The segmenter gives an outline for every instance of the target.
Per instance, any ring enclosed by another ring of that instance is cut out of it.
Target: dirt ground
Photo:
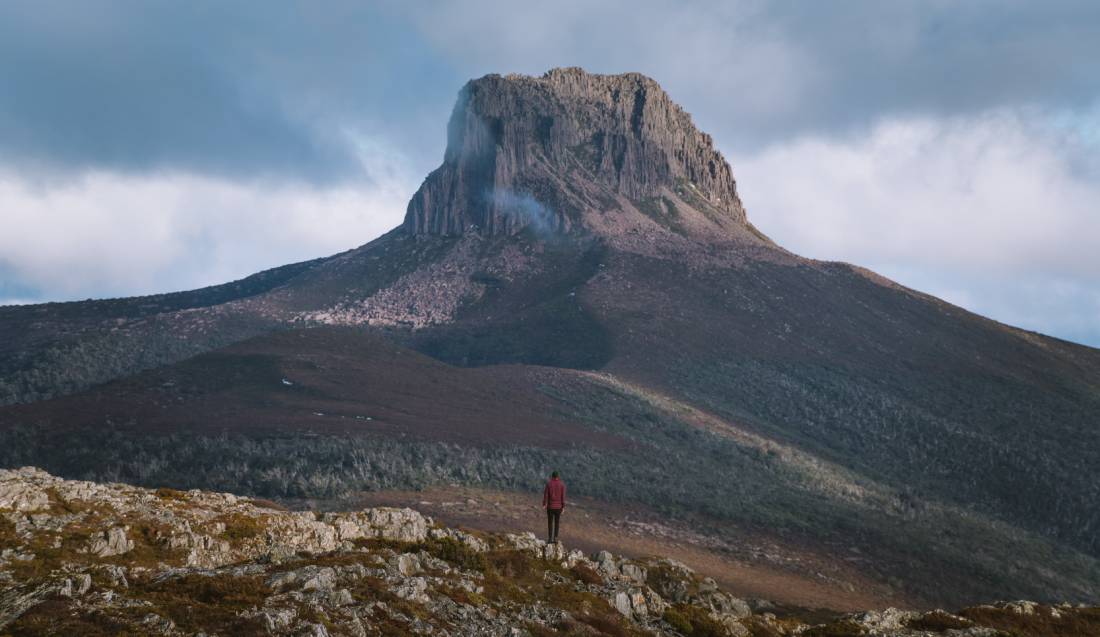
[[[914,605],[882,585],[867,578],[848,561],[778,542],[773,538],[732,530],[720,537],[700,534],[684,524],[663,520],[658,513],[638,507],[627,507],[573,497],[562,517],[560,536],[566,548],[579,548],[588,553],[604,550],[633,557],[659,556],[677,559],[704,575],[712,577],[737,597],[768,600],[778,604],[802,608],[844,611]],[[304,502],[297,505],[326,508],[358,508],[374,506],[410,506],[448,525],[489,531],[518,533],[529,531],[541,538],[546,535],[545,518],[538,495],[453,486],[432,488],[417,492],[397,491],[363,493],[340,502]]]

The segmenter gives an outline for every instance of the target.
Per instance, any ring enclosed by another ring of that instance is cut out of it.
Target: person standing
[[[547,512],[548,536],[548,543],[556,543],[558,539],[558,533],[561,514],[565,507],[565,500],[566,488],[557,471],[553,471],[550,479],[544,487],[543,500],[543,507]]]

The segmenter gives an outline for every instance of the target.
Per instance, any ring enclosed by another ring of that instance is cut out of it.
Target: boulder
[[[89,553],[101,557],[108,557],[127,553],[134,548],[134,542],[128,538],[128,527],[116,526],[93,537],[89,542],[87,549]]]
[[[38,511],[49,507],[49,499],[47,493],[38,482],[45,478],[52,477],[46,473],[31,467],[26,467],[16,470],[0,470],[0,510],[5,509],[16,511]]]

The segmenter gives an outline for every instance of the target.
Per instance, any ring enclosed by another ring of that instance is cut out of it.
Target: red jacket
[[[564,509],[565,503],[566,485],[560,478],[553,478],[547,482],[544,489],[543,500],[543,506],[548,509]]]

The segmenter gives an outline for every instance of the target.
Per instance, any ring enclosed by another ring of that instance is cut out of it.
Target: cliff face
[[[409,203],[404,228],[412,234],[457,235],[474,228],[485,234],[511,234],[527,226],[564,232],[585,225],[585,216],[621,206],[618,196],[635,201],[690,188],[692,197],[728,222],[745,223],[745,217],[730,166],[714,147],[710,136],[699,131],[686,114],[654,80],[639,74],[595,75],[576,68],[554,69],[541,77],[489,75],[468,83],[461,92],[449,123],[447,148],[443,164],[431,173]]]

